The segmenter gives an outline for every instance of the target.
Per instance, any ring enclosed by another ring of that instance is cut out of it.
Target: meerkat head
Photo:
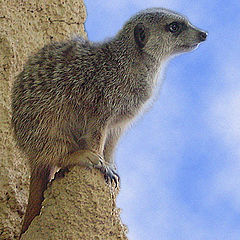
[[[126,24],[123,29],[127,34],[131,38],[127,40],[132,40],[136,48],[141,51],[149,54],[157,59],[161,58],[166,58],[179,53],[190,51],[196,48],[201,42],[206,40],[207,36],[207,33],[197,28],[190,23],[187,18],[175,12],[166,9],[160,8],[150,8],[152,9],[147,9],[139,13],[130,19]]]

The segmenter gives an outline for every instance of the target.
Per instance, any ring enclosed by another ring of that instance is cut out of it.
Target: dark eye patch
[[[181,22],[175,22],[177,21],[173,22],[169,24],[166,25],[166,31],[170,32],[176,35],[179,35],[182,31],[186,29],[186,27],[185,23]]]

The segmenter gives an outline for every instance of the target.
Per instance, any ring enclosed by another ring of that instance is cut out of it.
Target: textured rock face
[[[0,0],[0,177],[0,240],[16,239],[19,234],[22,219],[26,206],[28,193],[29,175],[29,170],[25,159],[18,151],[15,146],[12,136],[10,124],[11,113],[10,108],[10,98],[11,86],[16,75],[20,72],[27,57],[51,41],[58,41],[67,38],[73,34],[79,34],[86,37],[84,30],[84,24],[86,17],[86,12],[84,4],[82,0],[59,0],[55,1],[51,0],[46,1],[40,0],[22,1]],[[90,171],[77,167],[64,178],[53,182],[46,193],[45,207],[39,217],[35,220],[29,231],[24,235],[24,239],[126,239],[125,230],[120,221],[118,211],[115,205],[115,196],[109,187],[104,185],[101,174],[94,170]],[[38,234],[43,231],[45,238],[40,238]],[[69,202],[74,203],[69,209]],[[87,178],[90,182],[84,182]],[[102,235],[98,233],[102,231]],[[65,235],[61,235],[64,231]]]
[[[27,232],[22,236],[21,240],[29,240],[36,239],[41,240],[50,239],[87,240],[127,240],[126,234],[127,228],[122,225],[119,215],[119,210],[116,206],[116,189],[106,184],[103,180],[103,175],[97,169],[87,169],[78,167],[74,167],[64,178],[54,180],[46,191],[41,214],[34,219]]]

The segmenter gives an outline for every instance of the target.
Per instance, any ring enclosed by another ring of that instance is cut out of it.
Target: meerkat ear
[[[138,47],[142,49],[146,44],[148,40],[149,32],[147,28],[146,29],[143,23],[139,23],[135,26],[134,31],[134,35],[135,41]]]

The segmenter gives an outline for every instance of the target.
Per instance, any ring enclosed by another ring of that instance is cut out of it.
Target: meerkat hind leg
[[[109,183],[109,179],[111,182],[111,184],[114,180],[116,188],[118,185],[118,183],[120,179],[119,175],[112,168],[106,164],[102,156],[89,150],[79,150],[71,154],[65,159],[65,163],[63,167],[79,165],[81,166],[92,167],[99,169],[104,175],[104,177],[107,183]]]

